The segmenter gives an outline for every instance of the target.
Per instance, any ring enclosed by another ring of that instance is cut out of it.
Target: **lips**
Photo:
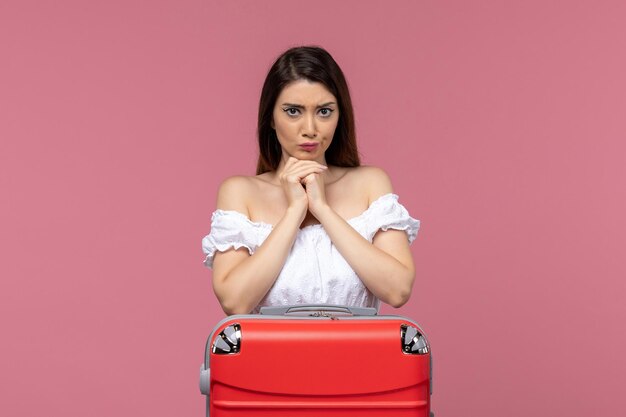
[[[319,144],[314,142],[307,142],[309,143],[304,143],[299,145],[301,149],[310,152],[315,150]]]

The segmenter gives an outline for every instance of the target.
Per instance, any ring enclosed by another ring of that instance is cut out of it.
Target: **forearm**
[[[273,285],[283,266],[294,242],[302,220],[301,215],[294,210],[288,209],[283,217],[276,225],[263,243],[254,254],[235,266],[222,280],[219,291],[221,296],[220,301],[225,311],[230,314],[236,314],[249,313],[263,298]]]
[[[324,228],[331,240],[339,252],[356,273],[365,285],[377,298],[390,305],[397,307],[405,303],[410,295],[414,274],[413,265],[405,265],[396,258],[375,246],[362,236],[340,216],[327,205],[315,215]]]

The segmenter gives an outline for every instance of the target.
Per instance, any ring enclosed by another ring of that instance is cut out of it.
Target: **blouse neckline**
[[[254,221],[250,220],[247,216],[239,211],[235,210],[227,210],[217,209],[213,214],[224,214],[231,213],[240,216],[249,223],[255,226],[267,228],[271,230],[275,227],[272,224],[260,221]],[[364,216],[377,204],[385,198],[392,196],[398,198],[398,196],[394,193],[387,193],[380,196],[370,203],[370,205],[360,214],[349,219],[345,220],[350,223],[359,219]],[[300,228],[298,232],[303,231],[309,229],[317,229],[322,227],[322,223],[317,223],[315,224],[311,224]]]

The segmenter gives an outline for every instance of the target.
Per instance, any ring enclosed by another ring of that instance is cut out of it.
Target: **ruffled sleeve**
[[[373,202],[363,215],[364,228],[367,238],[371,241],[376,233],[380,230],[386,231],[390,229],[402,230],[406,232],[409,244],[413,242],[417,236],[420,225],[420,221],[411,217],[405,207],[398,202],[398,195],[390,193],[382,196]]]
[[[233,248],[238,249],[245,247],[251,255],[252,255],[265,239],[270,231],[271,226],[250,221],[245,215],[236,211],[218,209],[212,215],[210,233],[202,239],[202,249],[206,256],[204,262],[205,267],[212,268],[214,257],[216,252],[223,252]]]

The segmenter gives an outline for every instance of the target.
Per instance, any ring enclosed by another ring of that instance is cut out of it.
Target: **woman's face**
[[[272,126],[275,130],[283,152],[283,161],[291,156],[302,160],[313,160],[325,164],[325,152],[330,145],[339,120],[339,109],[337,100],[322,83],[305,80],[298,80],[288,84],[281,92],[276,101],[273,112]]]

